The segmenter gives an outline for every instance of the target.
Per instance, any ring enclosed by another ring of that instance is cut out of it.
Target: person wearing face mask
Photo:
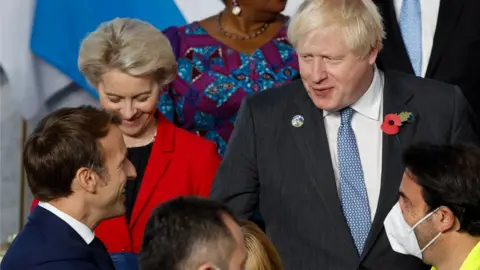
[[[406,169],[400,187],[400,197],[398,202],[386,217],[384,224],[387,236],[394,251],[402,254],[411,255],[419,258],[429,265],[433,265],[432,270],[480,270],[480,148],[472,145],[443,145],[419,144],[410,147],[404,152],[403,159]]]
[[[301,79],[248,97],[243,101],[228,148],[216,175],[210,196],[224,203],[241,219],[250,219],[258,208],[265,222],[266,233],[278,250],[285,268],[299,270],[321,269],[418,270],[428,267],[417,258],[396,253],[391,249],[383,229],[384,219],[396,201],[404,168],[401,162],[402,150],[413,142],[427,140],[438,143],[479,142],[473,127],[469,106],[458,87],[406,74],[379,69],[375,64],[376,56],[381,49],[384,35],[382,19],[375,4],[370,0],[304,0],[289,22],[288,37],[298,54]]]
[[[128,149],[128,157],[136,168],[137,174],[135,181],[130,181],[126,187],[126,215],[100,223],[95,232],[98,237],[103,241],[110,252],[117,269],[136,269],[137,265],[136,255],[139,251],[144,228],[152,209],[163,202],[181,195],[192,195],[207,196],[220,160],[214,143],[177,127],[166,119],[157,109],[157,102],[163,88],[175,78],[177,63],[168,39],[157,29],[149,23],[133,19],[119,18],[102,24],[84,39],[80,50],[78,62],[79,68],[86,78],[98,91],[101,106],[107,110],[117,112],[123,120],[119,126]]]

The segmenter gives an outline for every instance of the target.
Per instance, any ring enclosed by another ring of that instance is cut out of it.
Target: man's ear
[[[76,173],[74,181],[77,188],[81,189],[89,193],[95,193],[97,189],[97,186],[99,182],[99,175],[91,169],[89,168],[83,167],[79,169],[78,169]]]
[[[381,43],[377,43],[377,45],[373,48],[372,49],[368,56],[369,64],[373,65],[376,61],[379,51],[380,45],[380,44]]]
[[[456,230],[458,228],[455,228],[456,218],[454,214],[448,207],[444,207],[442,206],[437,210],[438,220],[438,221],[440,221],[435,223],[438,231],[443,233],[452,229]]]

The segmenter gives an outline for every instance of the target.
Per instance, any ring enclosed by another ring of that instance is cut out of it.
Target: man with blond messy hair
[[[433,143],[478,142],[468,116],[470,108],[458,87],[405,74],[379,70],[375,63],[384,35],[381,16],[372,0],[306,0],[291,19],[287,36],[299,55],[301,80],[247,98],[242,104],[229,145],[212,187],[211,196],[227,204],[239,218],[250,218],[258,205],[265,222],[266,232],[278,249],[286,269],[304,270],[321,269],[419,270],[428,268],[422,261],[393,251],[384,231],[383,222],[387,214],[398,199],[398,189],[404,169],[401,160],[402,150],[413,142],[427,140]]]

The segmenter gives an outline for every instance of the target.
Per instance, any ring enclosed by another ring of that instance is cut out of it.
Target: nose
[[[322,58],[315,58],[311,67],[312,68],[311,73],[312,74],[311,77],[314,83],[319,83],[323,81],[323,80],[327,78],[327,74],[325,64]]]
[[[132,103],[127,101],[121,109],[121,114],[123,119],[128,120],[132,118],[135,115],[136,111],[133,106]]]

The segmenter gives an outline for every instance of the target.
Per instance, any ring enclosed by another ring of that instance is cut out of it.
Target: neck
[[[465,233],[460,233],[460,234],[448,240],[444,239],[442,247],[436,248],[437,255],[435,253],[436,260],[431,262],[438,270],[455,270],[460,269],[469,254],[478,242],[480,242],[480,237],[473,237]]]
[[[53,201],[47,202],[59,210],[82,223],[86,225],[90,230],[94,231],[101,219],[96,217],[93,214],[86,210],[87,208],[84,203],[80,202],[81,201],[75,199],[74,195],[67,198],[59,199]]]
[[[243,9],[239,16],[233,15],[231,11],[232,9],[231,3],[227,3],[226,7],[222,13],[221,21],[222,25],[226,30],[235,34],[239,34],[248,35],[256,32],[260,29],[267,23],[271,23],[282,17],[277,13],[264,13],[254,12],[247,9]]]
[[[138,147],[144,146],[153,142],[156,132],[158,124],[157,123],[156,119],[153,119],[145,129],[141,134],[135,137],[124,135],[124,141],[127,147],[127,148]]]
[[[363,90],[364,91],[359,91],[352,104],[359,100],[368,90],[372,84],[373,83],[374,75],[374,66],[372,66],[367,72],[364,76],[364,80],[360,82],[360,84],[358,88]]]

